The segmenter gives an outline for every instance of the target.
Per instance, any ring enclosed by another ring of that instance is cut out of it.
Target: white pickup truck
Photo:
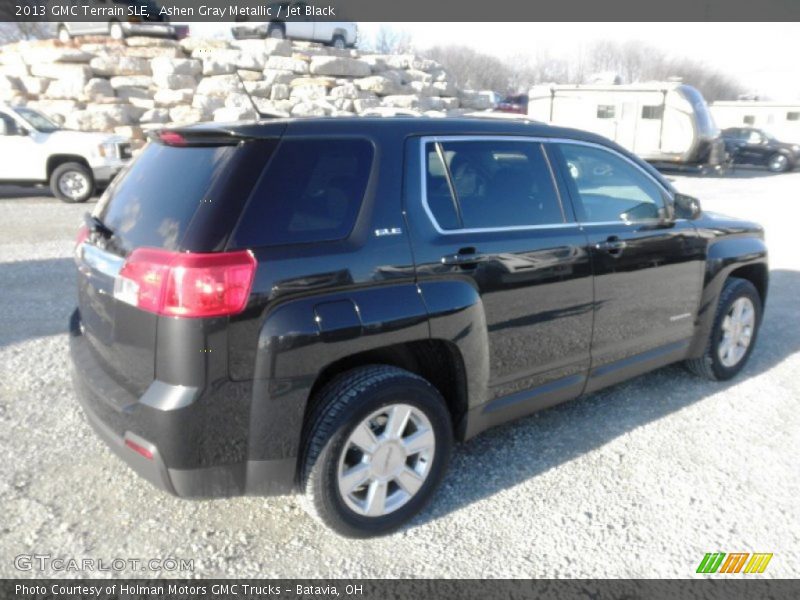
[[[314,15],[309,15],[306,11],[314,8],[301,0],[296,2],[279,2],[268,4],[272,21],[268,22],[234,26],[231,31],[235,39],[255,39],[269,38],[299,40],[320,42],[338,48],[354,47],[358,40],[358,28],[356,23],[350,22],[316,21]]]
[[[116,135],[64,130],[44,115],[30,108],[0,105],[0,174],[0,184],[31,185],[49,185],[54,195],[65,202],[74,203],[87,201],[97,188],[106,186],[131,159],[131,144],[126,138]]]

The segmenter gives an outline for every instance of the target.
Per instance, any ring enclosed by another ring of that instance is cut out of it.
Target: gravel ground
[[[354,542],[337,537],[303,514],[295,498],[244,498],[210,501],[181,501],[154,490],[115,458],[94,435],[78,408],[68,379],[66,321],[75,299],[71,253],[73,236],[85,206],[69,206],[35,193],[0,187],[0,457],[0,577],[40,575],[14,570],[13,556],[36,553],[65,558],[193,558],[195,577],[688,577],[706,552],[774,552],[766,577],[794,577],[800,568],[800,486],[797,457],[800,453],[800,319],[800,253],[796,250],[800,172],[775,177],[758,171],[741,171],[728,178],[673,177],[680,190],[701,197],[704,208],[757,220],[767,226],[772,272],[771,288],[760,343],[744,373],[730,384],[704,382],[675,365],[485,434],[456,450],[447,479],[431,506],[410,528],[384,539]],[[159,573],[123,570],[119,575],[155,576]]]

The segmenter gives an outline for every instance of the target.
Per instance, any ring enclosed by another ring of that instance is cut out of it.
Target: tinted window
[[[60,129],[60,127],[44,115],[34,110],[26,108],[17,108],[17,113],[24,119],[40,132],[48,133],[56,131]]]
[[[747,138],[743,130],[736,128],[731,128],[733,129],[728,129],[723,132],[723,137],[734,140],[743,140]]]
[[[447,169],[443,169],[441,161],[435,158],[435,144],[428,144],[427,197],[431,210],[443,229],[455,229],[458,225],[458,215],[449,207],[457,204],[462,219],[461,228],[472,229],[525,226],[560,223],[565,220],[549,167],[540,144],[531,142],[499,141],[442,142],[441,147]]]
[[[282,142],[256,185],[233,238],[235,247],[248,247],[338,240],[348,236],[355,223],[367,185],[373,157],[372,145],[367,140],[286,140]]]
[[[6,135],[17,135],[17,126],[15,120],[9,116],[3,113],[0,113],[0,120],[4,123],[5,127]]]
[[[441,228],[446,230],[457,229],[461,226],[461,221],[458,213],[455,199],[451,193],[448,178],[447,169],[435,144],[426,144],[426,185],[427,203],[435,219]]]
[[[599,222],[616,221],[631,222],[659,218],[663,204],[663,192],[660,186],[643,171],[618,155],[599,148],[575,144],[559,144],[565,160],[568,172],[577,189],[584,213],[583,222]]]
[[[663,105],[656,105],[654,106],[643,106],[641,115],[643,119],[661,119],[663,115]]]
[[[800,112],[795,111],[791,111],[786,113],[786,120],[791,121],[800,121]]]
[[[764,139],[760,132],[754,130],[747,132],[747,137],[746,141],[750,144],[759,144],[763,143]]]
[[[615,117],[615,105],[598,105],[597,110],[597,118],[602,119],[610,119]]]
[[[745,115],[743,118],[743,123],[747,125],[754,125],[755,123],[755,117],[751,115]]]
[[[212,199],[205,197],[215,179],[224,174],[231,157],[237,150],[233,147],[180,148],[151,143],[125,174],[110,187],[98,206],[98,215],[114,233],[115,242],[125,251],[144,246],[163,248],[173,250],[178,248],[189,224],[202,201]]]

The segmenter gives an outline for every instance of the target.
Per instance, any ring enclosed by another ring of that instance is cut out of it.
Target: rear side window
[[[236,149],[230,146],[185,148],[151,143],[125,174],[112,185],[98,207],[98,215],[113,232],[115,241],[125,252],[144,246],[174,250],[179,249],[181,241],[200,204],[207,199],[207,195],[215,180],[224,174]]]
[[[283,141],[256,185],[232,240],[233,247],[248,247],[332,241],[346,238],[352,231],[364,197],[373,159],[373,147],[367,140],[349,139],[305,139]]]
[[[563,223],[564,216],[548,163],[540,144],[535,142],[486,140],[482,141],[453,141],[426,144],[426,202],[439,227],[444,230],[524,227]]]

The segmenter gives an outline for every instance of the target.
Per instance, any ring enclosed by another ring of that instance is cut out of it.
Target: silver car
[[[79,22],[67,21],[59,23],[57,27],[57,35],[59,40],[66,43],[74,37],[84,35],[109,35],[112,39],[121,40],[130,36],[148,36],[178,39],[185,37],[188,32],[188,27],[182,26],[174,26],[158,14],[158,8],[156,4],[148,0],[91,0],[90,5],[110,12],[117,11],[125,16],[114,16],[106,20],[101,20],[89,22]],[[77,6],[79,11],[84,4],[76,0],[70,0],[67,4]],[[144,14],[148,16],[138,16]]]

